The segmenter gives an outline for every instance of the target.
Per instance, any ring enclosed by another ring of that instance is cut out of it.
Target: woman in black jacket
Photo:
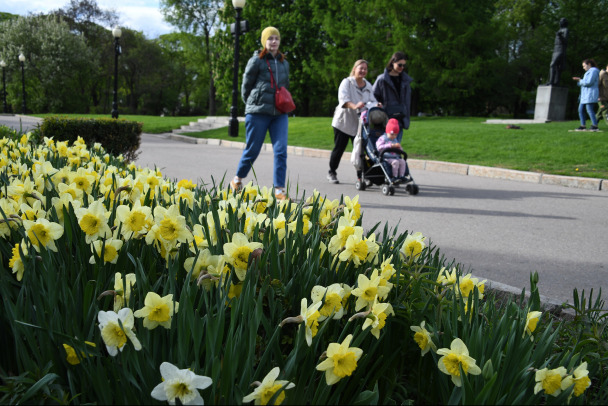
[[[404,72],[408,57],[402,52],[395,52],[389,61],[383,74],[378,76],[373,86],[373,92],[377,101],[382,104],[389,118],[395,118],[399,123],[401,129],[397,137],[397,141],[401,142],[403,129],[408,129],[410,124],[411,87],[410,85],[413,79]]]

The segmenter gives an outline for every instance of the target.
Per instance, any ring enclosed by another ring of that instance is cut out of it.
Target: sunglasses
[[[407,65],[405,64],[397,64],[398,67],[403,68]]]

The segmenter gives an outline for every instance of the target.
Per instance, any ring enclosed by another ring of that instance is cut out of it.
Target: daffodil
[[[139,200],[136,200],[132,207],[125,205],[119,205],[116,210],[116,225],[121,225],[121,234],[126,238],[140,237],[148,231],[154,222],[154,219],[152,215],[151,208],[146,206],[142,206]]]
[[[433,343],[432,338],[429,332],[425,327],[425,321],[423,320],[419,326],[410,326],[410,330],[414,331],[414,341],[417,343],[421,350],[421,355],[424,356],[431,348],[435,352],[437,352],[437,346]]]
[[[391,303],[386,303],[378,302],[376,299],[371,307],[369,315],[367,316],[361,330],[365,330],[369,327],[371,327],[371,332],[378,340],[379,338],[380,330],[384,327],[386,322],[386,318],[390,315],[395,315]]]
[[[151,329],[158,327],[159,325],[168,329],[170,328],[173,314],[178,312],[179,302],[173,302],[173,295],[171,294],[161,297],[154,292],[148,292],[144,302],[145,306],[134,313],[134,316],[140,318],[144,318],[143,323],[144,327]]]
[[[124,280],[123,280],[121,272],[115,273],[114,293],[114,311],[117,312],[124,307],[124,304],[129,302],[130,298],[132,287],[136,282],[136,276],[133,272],[126,275]]]
[[[129,308],[123,308],[117,313],[113,311],[99,311],[98,316],[99,328],[104,342],[108,351],[111,356],[116,356],[119,350],[122,352],[127,341],[130,340],[137,351],[141,350],[142,347],[133,330],[134,326],[134,319],[132,310]]]
[[[553,396],[558,396],[562,391],[562,380],[567,374],[567,370],[563,367],[558,367],[558,368],[549,370],[548,368],[544,368],[536,371],[535,378],[536,384],[534,390],[535,395],[542,390],[544,390],[546,394]]]
[[[98,240],[94,241],[91,245],[91,249],[94,254],[90,257],[89,262],[91,264],[96,264],[95,256],[96,256],[102,259],[102,263],[110,263],[114,264],[117,262],[119,250],[123,247],[123,241],[118,239],[111,238],[106,240]]]
[[[437,282],[445,286],[454,285],[456,284],[457,280],[457,272],[456,268],[452,268],[450,272],[444,267],[442,267],[438,275]]]
[[[354,233],[348,237],[344,246],[344,250],[339,255],[339,259],[342,261],[350,261],[352,260],[355,265],[359,265],[363,262],[374,256],[378,249],[377,245],[375,242],[375,235],[371,234],[370,238],[363,238],[361,228],[356,228]]]
[[[335,235],[331,239],[328,246],[328,251],[333,255],[335,255],[345,247],[346,242],[349,237],[357,232],[361,236],[364,230],[360,227],[355,227],[354,222],[343,217],[338,220],[338,227]]]
[[[17,243],[12,249],[12,255],[9,261],[9,266],[12,270],[12,273],[16,274],[16,277],[18,281],[22,280],[25,268],[23,263],[23,259],[19,250],[23,251],[23,255],[27,255],[28,251],[26,245]]]
[[[591,384],[591,380],[588,376],[589,372],[587,369],[587,362],[584,362],[576,368],[573,372],[572,376],[568,375],[562,380],[561,389],[565,390],[573,385],[574,387],[572,394],[576,397],[581,396]]]
[[[477,278],[473,278],[471,274],[468,274],[460,278],[457,285],[456,294],[466,300],[476,287],[478,291],[478,298],[482,300],[485,287],[486,280],[481,281]]]
[[[350,333],[341,344],[335,343],[330,343],[325,354],[327,358],[315,367],[317,370],[325,372],[326,381],[327,385],[333,385],[343,378],[351,375],[357,367],[357,363],[364,352],[359,348],[350,346],[353,337]]]
[[[40,251],[40,245],[51,251],[57,252],[57,248],[54,241],[58,239],[64,234],[64,228],[59,224],[51,222],[44,218],[40,218],[35,221],[23,220],[23,225],[25,229],[27,237],[37,251]]]
[[[232,237],[232,241],[224,244],[223,248],[226,261],[234,267],[236,275],[240,281],[244,281],[246,274],[250,255],[254,250],[263,248],[263,244],[258,242],[249,242],[246,236],[242,233],[234,233]]]
[[[78,223],[81,229],[85,234],[85,239],[88,244],[100,238],[106,238],[112,235],[108,222],[109,214],[105,208],[103,200],[96,200],[86,208],[82,207],[75,210],[75,213],[78,219]]]
[[[426,238],[419,232],[412,234],[408,234],[401,248],[401,253],[411,260],[418,258],[426,246],[425,242],[424,242]]]
[[[322,306],[319,310],[320,316],[318,321],[322,321],[331,316],[332,316],[332,319],[339,319],[343,317],[345,310],[342,304],[342,301],[345,294],[345,290],[338,282],[327,287],[321,286],[314,286],[311,292],[311,298],[313,303],[320,302],[322,301]]]
[[[370,278],[363,274],[359,274],[357,282],[357,288],[353,289],[351,293],[358,298],[355,305],[355,311],[357,311],[373,304],[377,296],[385,296],[390,289],[386,286],[380,286],[381,280],[382,279],[378,274],[378,270],[374,270]]]
[[[267,405],[276,393],[279,392],[276,396],[273,403],[275,405],[279,405],[285,400],[285,390],[295,387],[295,384],[285,380],[277,380],[280,372],[279,367],[275,367],[266,375],[261,383],[255,388],[253,392],[243,398],[242,402],[248,402],[255,401],[254,405]]]
[[[352,199],[348,196],[344,196],[344,204],[351,214],[351,218],[356,221],[357,220],[361,217],[361,205],[358,203],[359,195],[357,195]]]
[[[438,361],[438,367],[440,371],[451,376],[453,383],[458,387],[462,386],[461,369],[466,374],[478,375],[481,373],[481,369],[476,364],[476,360],[469,356],[469,350],[461,339],[455,338],[452,342],[450,348],[444,348],[437,350],[437,354],[442,356]]]
[[[168,209],[161,206],[156,206],[154,209],[154,220],[159,229],[159,234],[162,239],[168,242],[173,243],[179,242],[184,243],[193,240],[192,235],[186,226],[186,221],[184,216],[180,214],[178,205],[171,205]]]
[[[91,353],[87,354],[81,350],[80,358],[73,347],[69,345],[64,343],[63,347],[66,353],[66,359],[68,363],[72,365],[76,365],[80,364],[82,358],[85,358],[92,355]],[[96,344],[85,340],[85,344],[96,348]]]
[[[522,338],[527,334],[530,336],[530,340],[533,341],[534,337],[533,338],[533,333],[535,330],[542,314],[542,312],[538,311],[533,311],[528,313],[526,317],[526,323],[524,331]]]
[[[167,401],[171,405],[175,405],[177,399],[184,405],[203,405],[204,401],[199,392],[199,391],[208,387],[212,384],[212,379],[205,376],[198,375],[188,369],[180,369],[174,365],[168,362],[163,362],[160,366],[162,381],[152,390],[151,395],[154,399],[161,401]]]

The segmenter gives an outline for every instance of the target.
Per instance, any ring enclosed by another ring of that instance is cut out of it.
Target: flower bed
[[[196,186],[189,180],[169,181],[158,170],[136,167],[108,154],[97,144],[88,149],[81,138],[71,145],[49,139],[36,146],[26,136],[0,139],[0,186],[1,310],[3,403],[32,402],[61,403],[144,404],[165,401],[187,404],[293,403],[298,404],[475,403],[584,403],[597,364],[589,365],[580,347],[557,348],[559,328],[543,319],[536,282],[532,277],[531,300],[498,304],[484,294],[484,283],[447,262],[420,232],[398,235],[386,226],[363,229],[358,197],[329,200],[315,192],[296,201],[275,201],[273,190],[248,184],[238,195],[220,185]]]

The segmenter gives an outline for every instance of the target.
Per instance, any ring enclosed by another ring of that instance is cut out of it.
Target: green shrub
[[[91,146],[95,143],[100,143],[108,153],[115,155],[123,155],[126,161],[130,162],[135,160],[140,143],[143,123],[121,119],[101,118],[103,119],[71,118],[60,116],[45,117],[40,128],[43,137],[52,138],[57,141],[67,141],[71,144],[79,137],[83,138],[87,145]]]

